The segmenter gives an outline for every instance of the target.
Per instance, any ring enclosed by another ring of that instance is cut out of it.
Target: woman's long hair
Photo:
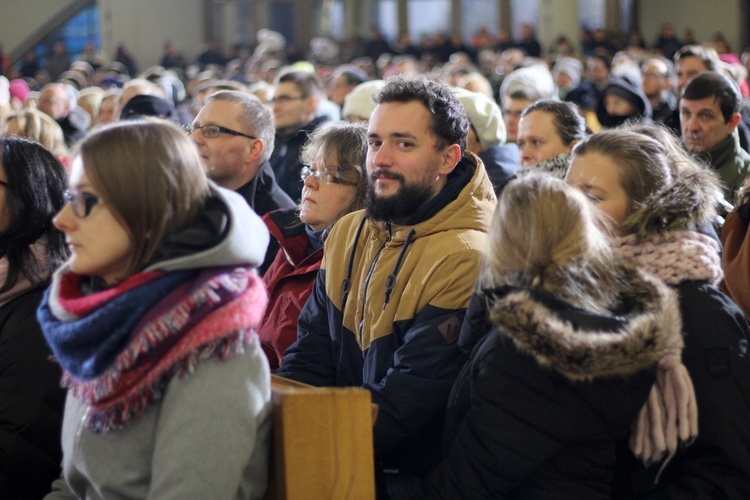
[[[0,294],[15,286],[21,274],[35,284],[42,282],[68,258],[68,251],[63,233],[53,227],[52,220],[65,204],[64,193],[67,183],[65,169],[55,155],[36,142],[13,136],[0,138],[1,163],[9,184],[0,188],[5,190],[7,216],[11,219],[7,230],[0,235],[0,254],[8,260],[8,273],[5,281],[0,288]],[[30,246],[42,239],[46,238],[46,262],[40,262]]]

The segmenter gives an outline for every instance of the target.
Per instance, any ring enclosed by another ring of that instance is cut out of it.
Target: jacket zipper
[[[358,333],[360,346],[362,346],[365,310],[366,306],[366,300],[369,283],[380,255],[383,250],[390,241],[391,239],[391,222],[386,222],[387,236],[385,241],[378,250],[371,264],[365,279],[364,290],[362,302],[362,310],[359,324]]]

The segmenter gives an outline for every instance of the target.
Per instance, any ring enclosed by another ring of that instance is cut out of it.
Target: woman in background
[[[0,497],[18,499],[39,499],[49,490],[49,485],[60,473],[61,450],[60,439],[64,401],[64,392],[59,383],[61,375],[59,367],[49,360],[50,352],[35,315],[52,272],[64,262],[68,253],[63,234],[52,226],[52,217],[63,207],[66,178],[64,169],[54,155],[35,142],[13,136],[0,138],[0,266]]]
[[[62,130],[58,123],[48,115],[36,109],[26,108],[13,114],[8,117],[4,130],[4,135],[14,135],[31,139],[40,143],[47,149],[56,155],[58,160],[68,169],[70,168],[71,158],[70,154],[65,144]]]
[[[651,429],[662,428],[653,421],[660,407],[665,407],[668,422],[677,419],[679,432],[664,432],[661,440],[650,442],[643,434],[633,433],[629,444],[633,453],[624,451],[616,469],[621,482],[616,491],[618,498],[664,497],[671,498],[750,498],[750,372],[750,360],[747,354],[749,335],[747,322],[738,307],[716,288],[722,277],[718,242],[698,230],[710,226],[715,217],[719,182],[715,175],[684,154],[672,142],[674,137],[656,133],[645,134],[640,126],[640,132],[616,129],[595,134],[580,143],[574,151],[567,181],[581,190],[607,217],[607,224],[616,234],[614,242],[617,253],[643,270],[657,276],[678,293],[681,320],[685,341],[682,360],[692,379],[697,406],[697,424],[691,413],[669,403],[666,375],[675,367],[669,364],[661,365],[649,403],[638,419],[652,422]]]
[[[319,128],[311,134],[301,153],[301,162],[309,166],[302,169],[303,189],[299,207],[274,211],[265,215],[264,219],[271,233],[279,242],[281,248],[263,278],[269,293],[269,303],[259,334],[272,371],[280,366],[285,351],[297,338],[297,323],[300,312],[311,293],[322,260],[324,240],[334,223],[341,217],[364,206],[367,181],[365,166],[367,146],[367,127],[362,124],[337,122]]]
[[[269,238],[265,226],[238,194],[209,184],[199,152],[179,127],[162,121],[128,121],[101,128],[86,136],[73,162],[65,207],[54,219],[55,226],[64,232],[73,256],[56,274],[37,314],[45,335],[64,371],[63,381],[68,390],[63,426],[63,473],[48,498],[263,498],[268,472],[270,397],[269,369],[254,330],[258,327],[268,298],[255,269],[263,260]]]

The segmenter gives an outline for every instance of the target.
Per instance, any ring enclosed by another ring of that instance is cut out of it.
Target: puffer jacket
[[[276,370],[280,365],[285,351],[297,338],[297,323],[300,312],[311,294],[323,256],[323,246],[309,253],[310,241],[304,225],[297,216],[297,209],[286,209],[268,213],[263,218],[271,234],[277,241],[280,249],[263,277],[270,297],[263,321],[258,331],[258,335],[272,371]]]
[[[616,446],[628,433],[654,382],[654,367],[664,354],[680,347],[682,340],[675,294],[655,278],[630,269],[619,293],[623,306],[607,315],[586,311],[541,290],[506,286],[482,291],[474,297],[462,333],[462,346],[475,347],[452,392],[446,428],[446,458],[424,484],[424,498],[607,499],[610,494]]]
[[[479,269],[486,231],[496,200],[491,183],[480,160],[468,152],[451,174],[445,187],[403,226],[371,220],[361,211],[350,214],[338,221],[326,241],[323,262],[312,294],[300,315],[297,342],[288,349],[277,374],[314,385],[363,386],[371,391],[372,401],[380,407],[374,430],[375,457],[382,468],[420,475],[436,465],[440,457],[440,438],[448,395],[463,361],[456,341]]]

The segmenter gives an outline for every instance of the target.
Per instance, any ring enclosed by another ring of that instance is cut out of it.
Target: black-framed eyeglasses
[[[348,181],[328,172],[326,169],[313,169],[308,166],[304,166],[299,174],[302,181],[304,181],[312,175],[317,182],[322,182],[326,184],[330,184],[332,183],[345,185],[356,186],[357,182]]]
[[[278,103],[285,103],[297,100],[303,100],[307,98],[303,96],[297,96],[297,97],[281,95],[282,96],[276,96],[269,100],[269,103],[273,104]]]
[[[199,129],[203,137],[208,138],[216,138],[222,133],[230,135],[245,137],[251,139],[257,139],[257,137],[217,125],[205,125],[201,126],[185,125],[184,129],[188,135],[192,134]]]
[[[66,190],[64,193],[64,197],[67,202],[70,203],[73,213],[80,218],[84,218],[88,216],[95,205],[103,200],[99,197],[89,192],[74,190]]]
[[[0,180],[0,185],[7,187],[9,186],[7,182],[2,180]]]

